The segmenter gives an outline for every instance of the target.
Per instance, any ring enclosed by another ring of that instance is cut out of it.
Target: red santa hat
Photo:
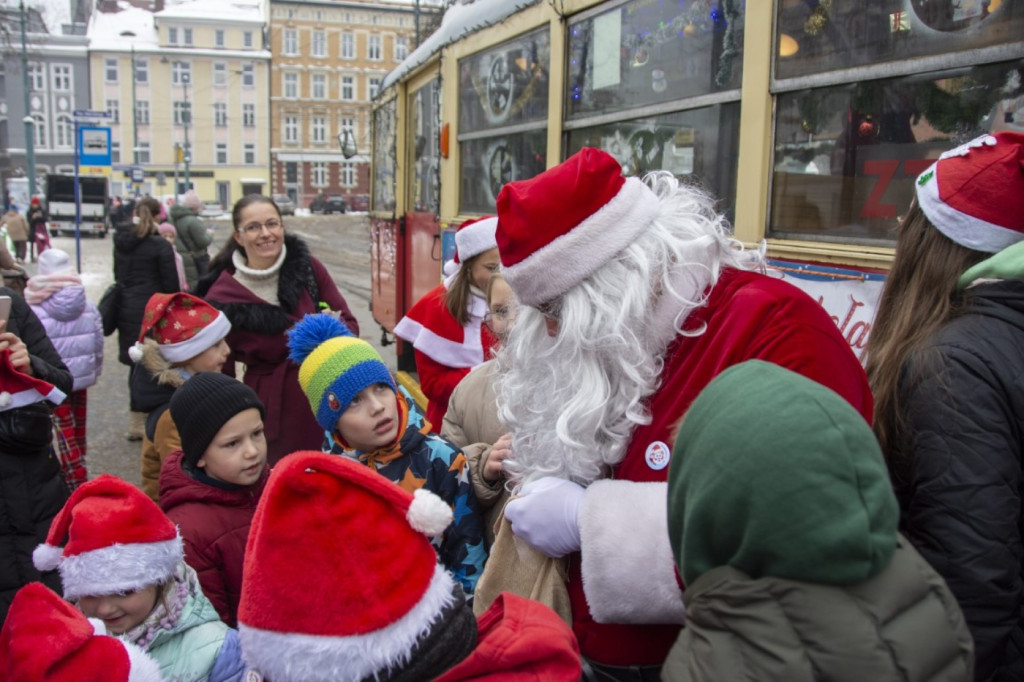
[[[158,663],[135,644],[107,635],[102,621],[90,619],[41,583],[34,582],[20,589],[14,596],[0,635],[0,679],[38,682],[158,682],[162,679]]]
[[[129,355],[134,362],[142,360],[144,338],[152,331],[162,356],[170,363],[185,362],[210,348],[227,336],[232,327],[225,314],[198,297],[183,292],[168,294],[158,293],[152,295],[146,305],[138,342],[129,349]]]
[[[134,591],[169,580],[184,556],[182,542],[175,526],[153,501],[136,487],[112,475],[103,474],[76,489],[52,522],[45,543],[38,546],[33,553],[33,564],[41,571],[59,569],[66,599],[75,600],[83,596],[95,596]]]
[[[44,400],[47,400],[54,404],[59,404],[65,399],[66,394],[52,384],[19,371],[14,368],[10,360],[10,349],[6,349],[0,355],[0,412],[21,407]]]
[[[1024,239],[1024,133],[1000,132],[993,135],[984,135],[942,154],[939,159],[917,178],[916,187],[917,200],[924,214],[935,227],[957,244],[980,252],[995,253]]]
[[[243,659],[273,681],[364,680],[404,666],[419,639],[441,621],[441,614],[453,604],[456,587],[452,577],[439,564],[429,538],[439,534],[452,522],[452,508],[428,490],[418,489],[414,496],[372,469],[348,459],[316,452],[297,452],[283,459],[273,470],[253,518],[246,549],[238,620]]]
[[[497,247],[496,232],[498,220],[496,216],[483,216],[483,217],[466,220],[458,228],[455,235],[456,251],[454,259],[455,263],[463,263],[480,254]]]
[[[564,162],[530,179],[506,184],[497,198],[498,226],[496,235],[505,277],[521,304],[535,306],[557,299],[613,258],[641,235],[658,213],[659,202],[653,191],[637,178],[623,178],[621,166],[609,153],[591,148],[584,148]]]

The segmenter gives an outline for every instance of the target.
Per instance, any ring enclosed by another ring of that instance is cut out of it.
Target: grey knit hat
[[[184,462],[193,468],[204,454],[210,443],[226,422],[244,410],[252,408],[259,410],[261,418],[265,415],[265,408],[255,392],[242,382],[223,374],[215,372],[201,372],[192,376],[173,393],[170,403],[170,412],[181,439]]]

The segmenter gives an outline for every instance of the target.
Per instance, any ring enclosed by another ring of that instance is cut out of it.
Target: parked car
[[[367,194],[354,194],[349,196],[348,208],[352,211],[365,212],[369,211],[370,205],[370,196]]]
[[[295,204],[289,196],[285,195],[273,195],[272,199],[279,208],[281,215],[295,215]]]
[[[325,214],[338,213],[345,213],[347,209],[346,203],[343,197],[339,195],[318,195],[309,205],[311,213],[321,213]]]

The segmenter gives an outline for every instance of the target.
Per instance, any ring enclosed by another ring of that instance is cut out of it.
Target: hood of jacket
[[[142,358],[131,375],[131,389],[140,410],[147,413],[168,403],[175,390],[187,379],[163,357],[155,340],[148,338],[143,341]]]
[[[222,623],[215,608],[202,592],[196,573],[190,566],[183,564],[183,569],[186,574],[183,580],[188,586],[188,592],[180,615],[176,623],[171,628],[160,628],[152,639],[148,646],[148,650],[155,649],[174,640],[183,633],[210,623],[222,626],[218,629],[222,635],[226,632],[227,626]]]
[[[56,291],[39,304],[47,314],[54,319],[61,321],[68,321],[78,319],[85,310],[87,301],[84,286],[71,286]]]
[[[196,215],[195,212],[181,204],[174,204],[169,208],[168,215],[171,221],[175,222],[183,217]]]
[[[148,237],[138,237],[134,232],[135,227],[133,223],[127,222],[117,226],[113,239],[115,248],[121,251],[130,253],[147,241]]]
[[[270,466],[265,466],[261,477],[257,483],[243,488],[230,490],[207,485],[191,477],[182,467],[183,452],[179,450],[170,454],[161,469],[160,480],[160,506],[166,514],[178,506],[191,503],[245,508],[250,507],[254,508],[261,496],[269,476]]]
[[[731,566],[754,578],[774,577],[836,585],[848,585],[874,576],[889,563],[897,543],[898,508],[882,454],[869,425],[842,397],[818,383],[774,364],[752,360],[725,370],[702,391],[687,413],[677,435],[669,472],[668,526],[674,555],[687,585],[714,567]]]
[[[958,280],[958,287],[963,288],[968,287],[979,280],[1024,280],[1024,241],[1021,241],[993,255],[968,269]]]

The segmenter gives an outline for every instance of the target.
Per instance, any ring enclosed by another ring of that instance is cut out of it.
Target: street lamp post
[[[23,119],[25,139],[26,161],[26,169],[28,177],[30,199],[36,195],[36,176],[34,146],[34,119],[30,116],[31,104],[26,41],[26,12],[24,0],[20,1],[21,57],[21,64],[23,81],[24,103],[24,109],[25,115]]]
[[[190,169],[191,155],[189,139],[189,130],[191,115],[191,108],[188,95],[188,89],[190,78],[190,74],[182,70],[181,78],[184,91],[184,109],[183,113],[184,121],[184,180],[186,187],[186,191],[191,188],[190,181]]]

